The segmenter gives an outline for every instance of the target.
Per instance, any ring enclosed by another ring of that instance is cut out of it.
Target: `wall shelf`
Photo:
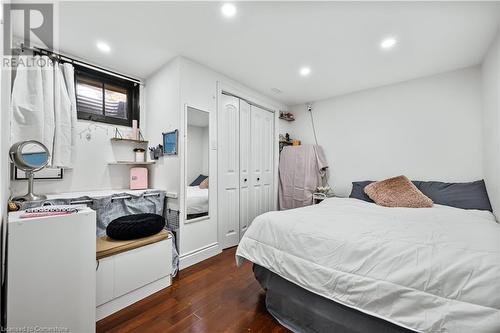
[[[113,162],[109,162],[108,165],[150,165],[155,164],[155,161],[140,162],[130,161],[117,161]]]
[[[120,138],[114,137],[109,140],[113,141],[118,142],[116,141],[125,142],[130,142],[137,143],[146,144],[149,142],[146,140],[136,140],[136,139]]]

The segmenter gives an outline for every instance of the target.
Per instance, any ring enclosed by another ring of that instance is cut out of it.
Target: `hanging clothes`
[[[75,141],[76,111],[76,102],[74,80],[74,70],[72,64],[61,64],[54,62],[46,56],[21,56],[16,72],[12,90],[12,108],[11,143],[28,140],[36,140],[42,142],[48,149],[51,157],[49,163],[51,167],[71,168]]]
[[[319,186],[323,186],[326,180],[328,164],[321,146],[313,145],[302,145],[300,146],[288,146],[284,147],[280,155],[279,170],[279,205],[281,210],[296,208],[311,205],[313,202],[313,194]]]

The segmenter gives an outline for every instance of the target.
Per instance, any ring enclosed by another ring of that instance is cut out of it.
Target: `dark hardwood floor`
[[[235,262],[235,255],[236,247],[222,251],[223,253],[181,271],[174,280],[171,286],[152,295],[100,321],[96,325],[97,332],[205,332],[209,333],[224,332],[289,332],[276,321],[267,311],[265,307],[264,292],[254,277],[251,264],[247,261],[242,267],[237,268]]]

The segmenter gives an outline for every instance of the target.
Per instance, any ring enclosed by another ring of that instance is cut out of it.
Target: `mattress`
[[[200,189],[199,186],[188,186],[186,193],[186,209],[188,215],[192,214],[196,214],[207,213],[209,209],[209,189]]]
[[[500,332],[500,227],[491,213],[485,211],[467,210],[437,205],[431,208],[388,208],[355,199],[330,198],[317,205],[287,211],[271,212],[261,215],[254,220],[240,242],[236,255],[238,263],[246,259],[266,268],[287,280],[309,291],[347,306],[406,328],[422,332]]]

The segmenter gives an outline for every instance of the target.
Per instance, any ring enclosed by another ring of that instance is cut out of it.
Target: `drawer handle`
[[[247,178],[244,178],[244,182],[247,182]]]
[[[260,178],[257,178],[257,181],[260,181]]]

